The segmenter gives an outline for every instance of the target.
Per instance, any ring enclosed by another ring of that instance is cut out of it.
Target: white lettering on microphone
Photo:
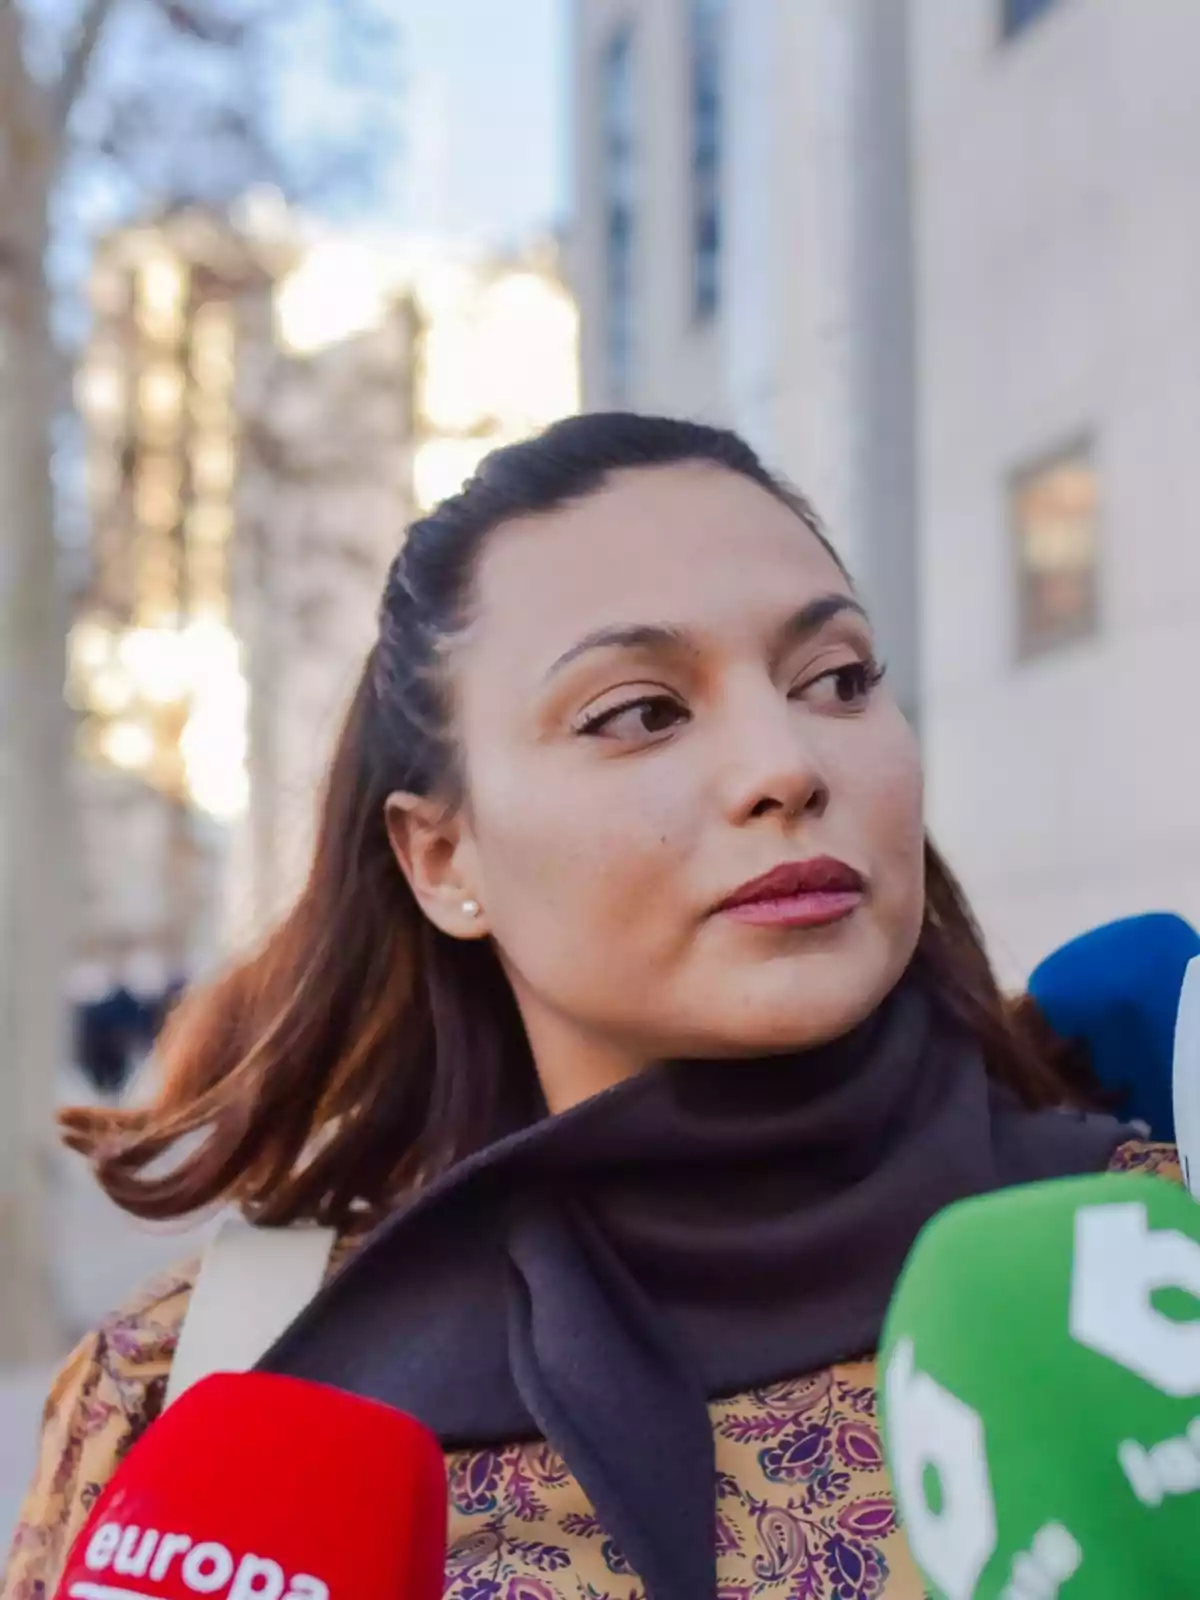
[[[163,1536],[160,1542],[151,1567],[150,1576],[156,1581],[160,1581],[166,1577],[173,1560],[190,1549],[193,1542],[191,1536],[169,1533]]]
[[[328,1586],[318,1578],[305,1574],[300,1574],[291,1579],[291,1586],[284,1600],[330,1600],[330,1592]]]
[[[194,1546],[185,1558],[182,1569],[182,1576],[188,1587],[202,1594],[214,1594],[228,1586],[234,1571],[234,1560],[228,1549],[215,1542],[205,1542]]]
[[[1132,1440],[1124,1440],[1117,1449],[1118,1461],[1135,1495],[1148,1507],[1157,1508],[1168,1495],[1175,1496],[1200,1491],[1200,1416],[1190,1423],[1184,1435],[1168,1439],[1147,1448]]]
[[[195,1542],[191,1536],[172,1532],[164,1533],[110,1522],[100,1525],[89,1539],[83,1562],[89,1572],[102,1573],[111,1569],[116,1574],[162,1582],[176,1561],[182,1558],[179,1575],[186,1588],[199,1595],[210,1596],[226,1590],[225,1600],[331,1600],[328,1584],[313,1575],[301,1573],[289,1577],[277,1560],[251,1553],[238,1558],[224,1545],[214,1541]]]
[[[276,1561],[247,1554],[241,1561],[227,1600],[281,1600],[287,1581],[282,1567]]]
[[[90,1571],[104,1571],[111,1565],[122,1538],[123,1531],[120,1525],[113,1523],[104,1523],[98,1527],[89,1540],[84,1559],[85,1564]]]
[[[1073,1536],[1061,1523],[1048,1523],[1037,1532],[1028,1551],[1018,1552],[1013,1559],[1008,1583],[1001,1592],[1000,1600],[1056,1600],[1062,1585],[1075,1575],[1082,1563],[1084,1553]]]
[[[158,1531],[148,1530],[144,1533],[134,1525],[125,1529],[113,1561],[113,1570],[125,1576],[144,1577],[147,1573],[159,1539]]]

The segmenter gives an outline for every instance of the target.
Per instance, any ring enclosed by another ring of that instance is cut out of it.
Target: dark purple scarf
[[[906,981],[868,1022],[841,1041],[800,1055],[745,1061],[671,1063],[491,1145],[457,1167],[382,1224],[261,1362],[262,1369],[324,1382],[389,1403],[423,1420],[449,1449],[544,1437],[560,1452],[653,1600],[711,1600],[716,1595],[714,1449],[706,1402],[873,1352],[897,1275],[919,1229],[955,1199],[1030,1180],[1100,1170],[1131,1131],[1109,1118],[1021,1110],[986,1077],[979,1050],[946,1023],[913,981]]]

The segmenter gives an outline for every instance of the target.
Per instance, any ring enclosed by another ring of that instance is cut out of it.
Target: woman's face
[[[789,1051],[841,1035],[868,1015],[899,979],[916,946],[924,900],[921,778],[913,735],[885,687],[878,684],[871,628],[838,567],[794,513],[752,482],[715,466],[689,464],[616,473],[602,490],[564,510],[503,525],[490,536],[475,577],[472,624],[450,655],[467,799],[449,840],[417,847],[413,879],[426,908],[448,931],[491,935],[510,976],[553,1110],[594,1092],[660,1058],[741,1056]],[[475,926],[465,927],[455,908],[467,896],[481,907]]]

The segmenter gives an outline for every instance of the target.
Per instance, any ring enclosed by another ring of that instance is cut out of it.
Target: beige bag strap
[[[315,1296],[325,1280],[337,1235],[335,1229],[314,1227],[262,1228],[234,1219],[224,1225],[206,1248],[186,1314],[168,1381],[167,1406],[203,1377],[219,1372],[243,1372],[254,1366]]]

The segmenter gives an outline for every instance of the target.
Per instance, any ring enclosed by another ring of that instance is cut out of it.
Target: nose
[[[829,789],[817,742],[806,727],[803,712],[769,684],[754,695],[742,695],[719,736],[723,809],[729,821],[739,826],[767,816],[787,822],[804,817],[821,817],[829,803]]]

